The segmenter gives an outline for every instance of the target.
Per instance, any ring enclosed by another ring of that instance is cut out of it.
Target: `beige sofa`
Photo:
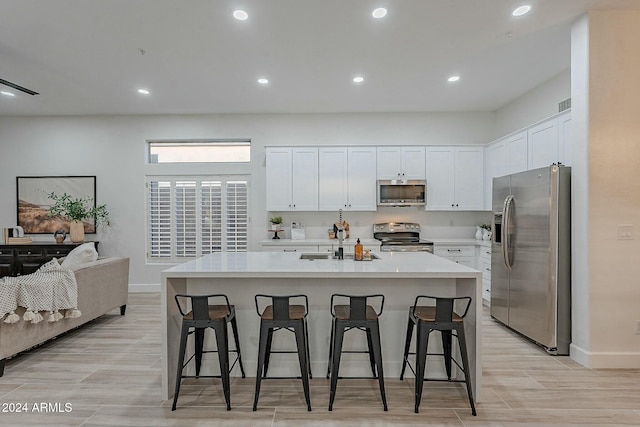
[[[26,350],[94,319],[120,306],[120,314],[124,315],[128,298],[129,258],[110,257],[83,264],[73,269],[75,273],[78,289],[78,308],[82,314],[79,318],[65,318],[53,323],[42,321],[36,324],[32,324],[21,320],[16,323],[10,324],[0,322],[0,376],[3,376],[6,359],[22,351]],[[22,317],[24,309],[20,308],[15,312]]]

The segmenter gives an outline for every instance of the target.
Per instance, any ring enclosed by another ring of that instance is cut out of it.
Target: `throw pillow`
[[[81,245],[75,248],[66,256],[61,265],[62,267],[71,269],[76,267],[82,264],[90,262],[97,260],[98,256],[95,246],[93,242],[89,242]]]

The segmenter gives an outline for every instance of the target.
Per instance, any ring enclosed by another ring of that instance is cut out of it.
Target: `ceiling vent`
[[[558,108],[559,108],[558,112],[562,112],[571,108],[571,98],[569,98],[563,101],[558,104]]]
[[[2,79],[0,79],[0,84],[5,85],[17,90],[21,91],[30,95],[37,95],[40,94],[36,92],[29,89],[13,83]]]

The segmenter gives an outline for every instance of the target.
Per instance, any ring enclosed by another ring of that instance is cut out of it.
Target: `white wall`
[[[492,139],[496,139],[500,137],[504,136],[552,116],[558,113],[558,104],[566,99],[571,97],[571,70],[566,70],[496,111],[495,133]]]
[[[589,234],[586,255],[583,251],[576,268],[587,271],[588,283],[577,283],[583,290],[588,290],[588,346],[582,349],[590,367],[617,367],[640,368],[640,335],[636,334],[637,323],[640,319],[639,303],[640,299],[640,264],[638,258],[640,247],[637,232],[640,221],[640,145],[637,140],[640,133],[640,79],[640,61],[637,54],[640,49],[640,11],[619,10],[615,11],[591,11],[588,16],[588,40],[582,43],[582,52],[587,45],[587,54],[583,59],[588,65],[586,85],[586,114],[581,114],[583,129],[580,134],[586,136],[586,166],[588,177],[588,187],[586,227],[582,232]],[[636,234],[632,240],[619,240],[618,227],[622,224],[631,224]]]
[[[62,175],[97,175],[97,203],[106,203],[111,213],[112,226],[95,237],[100,243],[100,254],[131,257],[130,283],[135,284],[158,284],[160,271],[167,267],[145,265],[145,175],[172,173],[194,174],[241,173],[250,174],[252,183],[250,205],[252,250],[259,250],[258,241],[269,236],[266,231],[268,215],[265,209],[265,145],[426,145],[485,144],[490,138],[493,127],[493,113],[418,113],[414,114],[326,114],[167,116],[49,117],[0,118],[0,196],[4,202],[0,205],[0,225],[9,226],[16,222],[15,176]],[[252,161],[250,165],[145,165],[145,141],[151,139],[174,139],[179,138],[252,138]],[[471,237],[472,225],[487,221],[484,213],[470,214],[424,213],[416,210],[412,217],[422,224],[467,226]],[[349,213],[349,222],[361,224],[363,233],[378,219],[403,217],[407,211],[389,214],[382,211],[378,214]],[[304,224],[321,227],[328,216],[305,214]],[[52,240],[52,236],[31,236],[35,239]]]

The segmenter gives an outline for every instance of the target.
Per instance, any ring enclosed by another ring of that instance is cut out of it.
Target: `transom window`
[[[147,177],[147,260],[153,262],[180,262],[214,252],[229,251],[246,251],[248,239],[248,181],[245,176],[172,177]]]
[[[243,163],[250,162],[250,152],[251,144],[250,140],[243,140],[228,139],[224,140],[176,140],[148,141],[148,160],[150,164],[167,163],[233,163],[231,162]]]

